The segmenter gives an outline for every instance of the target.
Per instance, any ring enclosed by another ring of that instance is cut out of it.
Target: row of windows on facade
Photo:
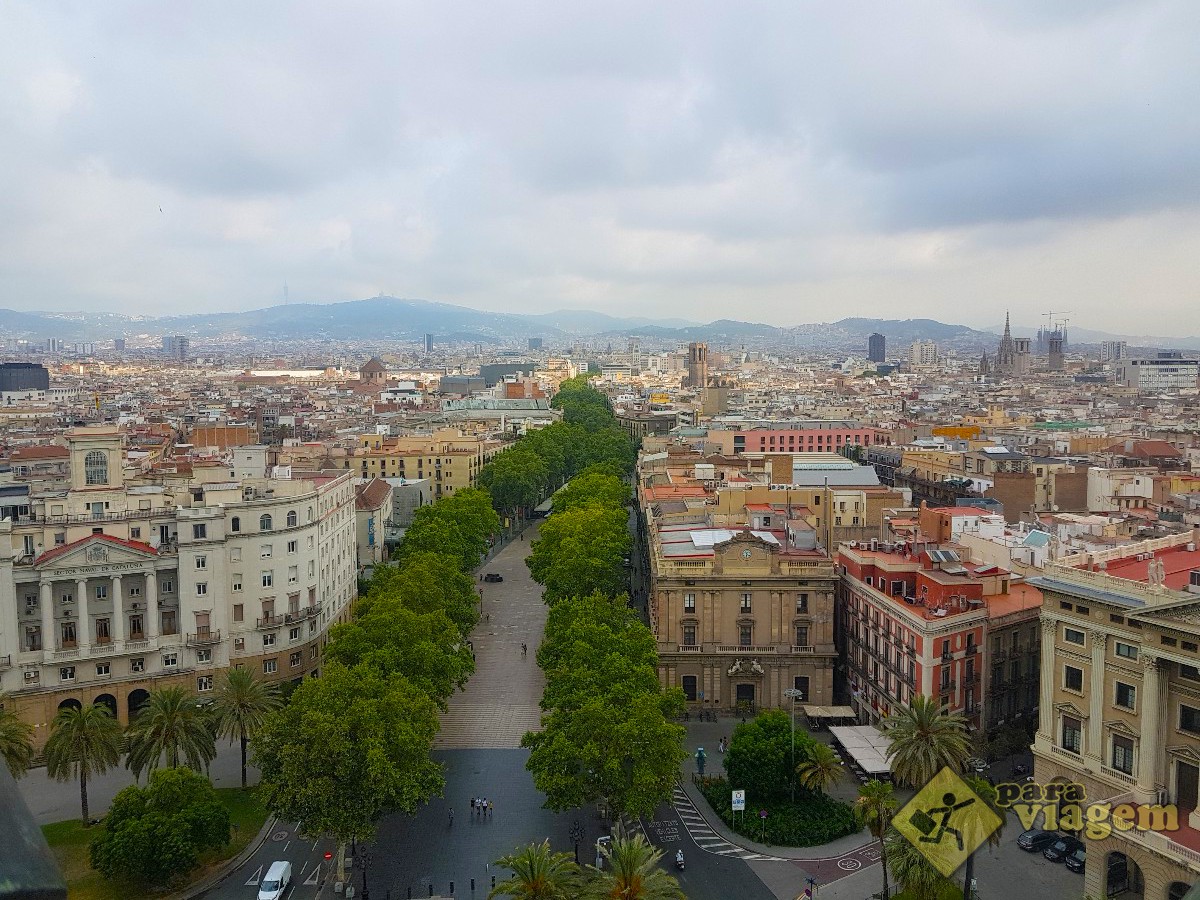
[[[1200,643],[1194,641],[1182,640],[1166,635],[1160,635],[1160,645],[1173,648],[1177,647],[1185,651],[1195,653],[1200,652]],[[1064,626],[1063,631],[1063,638],[1064,642],[1080,646],[1086,646],[1086,633],[1081,629]],[[1129,659],[1137,659],[1138,648],[1134,645],[1117,641],[1114,652],[1119,656],[1123,656]],[[1130,620],[1127,625],[1135,625],[1134,621]],[[1077,607],[1077,610],[1085,610],[1085,607]],[[1139,623],[1134,627],[1141,627]]]
[[[809,607],[809,593],[799,593],[796,598],[796,614],[807,614]],[[746,614],[752,614],[752,593],[741,593],[739,612]],[[694,613],[696,608],[696,593],[685,593],[683,600],[685,613]]]
[[[79,623],[69,621],[59,623],[60,649],[77,649]],[[30,625],[25,628],[25,651],[42,651],[42,629],[40,625]],[[95,632],[91,642],[103,645],[111,642],[111,623],[109,618],[99,618],[94,621]],[[161,620],[160,635],[171,636],[179,633],[177,617],[174,611],[165,611],[160,614]],[[129,641],[144,640],[143,616],[135,613],[129,616]],[[196,636],[212,635],[209,613],[196,613]],[[263,624],[269,624],[276,618],[273,600],[263,603]],[[242,604],[234,604],[233,621],[241,623],[244,619],[244,608]],[[301,627],[297,626],[290,629],[289,637],[292,641],[301,639]],[[290,611],[294,613],[299,611],[298,594],[289,600]],[[275,634],[264,634],[263,647],[275,644]],[[244,649],[244,638],[235,638],[235,649]],[[315,633],[317,624],[315,620],[309,622],[309,634]]]
[[[202,540],[207,538],[207,523],[193,523],[192,527],[193,539]],[[259,520],[259,531],[270,531],[273,527],[273,517],[269,514],[262,514]],[[286,528],[298,527],[298,513],[293,509],[286,514]],[[230,520],[230,531],[236,533],[241,531],[241,521],[239,516],[233,516]],[[309,521],[312,522],[312,510],[310,506],[309,511]]]
[[[739,624],[738,629],[738,646],[745,647],[755,646],[753,640],[753,626],[749,624]],[[682,630],[682,645],[691,647],[698,646],[697,641],[698,633],[696,624],[684,624]],[[809,647],[809,626],[796,626],[794,634],[795,639],[794,646]]]
[[[685,699],[690,702],[695,702],[699,699],[703,699],[699,692],[699,677],[695,675],[682,675],[681,680],[681,686],[685,695]],[[793,688],[800,692],[800,696],[795,699],[799,702],[810,699],[810,676],[794,676],[793,683]]]
[[[77,666],[61,666],[59,670],[59,681],[68,683],[76,681]],[[162,666],[165,670],[178,668],[178,653],[167,653],[162,655]],[[213,675],[202,675],[197,678],[197,690],[203,692],[212,690]],[[111,677],[111,663],[105,662],[95,664],[95,673],[97,678]],[[135,658],[130,660],[130,674],[145,673],[145,658]],[[289,666],[294,669],[303,665],[303,651],[295,651],[289,654]],[[278,661],[274,658],[263,660],[262,665],[264,674],[272,674],[278,671]],[[198,650],[197,655],[197,663],[211,663],[211,650]],[[309,659],[317,658],[317,647],[309,647]]]

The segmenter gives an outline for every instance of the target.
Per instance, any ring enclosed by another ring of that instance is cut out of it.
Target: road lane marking
[[[246,886],[255,886],[259,884],[262,876],[264,867],[260,865],[254,873],[245,883]]]
[[[305,886],[316,885],[319,883],[319,875],[321,866],[320,862],[304,882]]]

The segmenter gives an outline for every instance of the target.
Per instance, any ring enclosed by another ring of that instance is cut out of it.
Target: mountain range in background
[[[0,337],[38,341],[53,338],[74,341],[151,338],[179,333],[194,338],[246,339],[270,341],[329,340],[417,341],[428,332],[439,342],[500,343],[540,336],[552,345],[582,338],[644,338],[668,341],[706,340],[719,345],[771,341],[865,353],[867,336],[876,331],[887,336],[891,357],[904,355],[909,342],[922,338],[960,349],[994,351],[1002,327],[979,330],[929,319],[846,318],[832,323],[815,323],[783,327],[725,319],[704,324],[676,318],[619,317],[588,310],[564,310],[541,314],[496,313],[425,300],[380,297],[335,303],[278,305],[250,311],[156,317],[100,313],[23,312],[0,308]],[[1200,347],[1200,338],[1133,337],[1071,327],[1068,334],[1071,344],[1094,343],[1104,340],[1125,340],[1133,347],[1179,349]],[[1013,334],[1034,337],[1037,328],[1013,327]]]

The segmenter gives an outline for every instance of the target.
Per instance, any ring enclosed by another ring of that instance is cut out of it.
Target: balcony
[[[1135,785],[1137,781],[1136,776],[1125,773],[1108,766],[1101,765],[1102,774],[1107,777],[1126,784]]]
[[[144,636],[140,634],[125,641],[124,646],[125,652],[135,652],[153,649],[151,641],[144,638]]]
[[[0,656],[0,671],[6,670],[11,668],[12,664],[11,659],[11,655]]]
[[[682,653],[697,653],[702,652],[703,645],[699,644],[679,644],[677,647],[677,652]]]
[[[51,656],[52,660],[74,659],[79,657],[79,649],[73,646],[53,651]]]
[[[952,679],[948,681],[941,682],[937,689],[941,692],[954,691],[957,687],[957,682]]]
[[[777,648],[773,645],[749,645],[745,646],[737,645],[718,645],[715,652],[722,653],[733,653],[745,655],[764,654],[773,654],[778,652]]]
[[[256,629],[269,629],[278,627],[284,624],[285,617],[283,615],[273,614],[262,617],[256,620]]]
[[[963,686],[966,687],[977,685],[981,682],[981,675],[977,673],[964,676],[963,681]]]
[[[978,646],[974,644],[968,644],[965,649],[965,656],[971,656],[976,655],[978,651]]]
[[[949,663],[953,661],[953,653],[943,651],[940,657],[942,663]]]
[[[791,645],[791,653],[796,654],[812,654],[816,652],[815,646],[809,645]]]
[[[219,643],[221,640],[221,631],[218,629],[214,631],[210,630],[205,630],[195,633],[188,633],[186,636],[186,644],[189,646],[207,646]]]
[[[285,613],[284,618],[285,622],[289,624],[303,621],[307,619],[314,618],[318,616],[321,610],[320,606],[310,606],[293,612]]]

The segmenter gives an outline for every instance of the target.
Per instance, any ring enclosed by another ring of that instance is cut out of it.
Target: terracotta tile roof
[[[157,555],[157,550],[147,543],[122,539],[108,534],[92,534],[66,544],[61,545],[43,553],[34,560],[34,565],[40,565],[59,557],[89,542],[99,542],[123,547],[141,552]]]
[[[56,445],[35,446],[15,448],[10,455],[10,460],[15,461],[49,459],[64,459],[69,457],[70,453],[68,448]]]
[[[382,506],[391,487],[389,483],[379,478],[374,478],[370,481],[356,486],[355,509],[365,511],[377,509]]]

